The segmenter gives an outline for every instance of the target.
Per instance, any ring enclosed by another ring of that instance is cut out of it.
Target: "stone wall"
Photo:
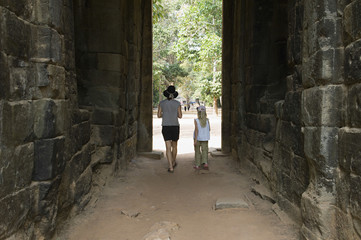
[[[112,166],[114,172],[121,168],[125,168],[127,163],[136,153],[139,111],[144,107],[139,107],[140,92],[146,91],[140,87],[142,83],[149,84],[149,62],[141,59],[152,51],[143,49],[151,40],[151,3],[147,1],[110,1],[101,4],[97,1],[41,0],[30,0],[24,1],[2,0],[0,4],[0,207],[0,239],[50,239],[59,224],[70,215],[79,211],[88,203],[91,197],[91,189],[96,167],[103,163]],[[151,118],[142,123],[150,125]],[[148,33],[147,38],[143,40],[144,33]]]
[[[324,1],[296,0],[292,1],[228,1],[224,5],[224,37],[223,62],[232,62],[232,66],[223,66],[223,114],[223,122],[223,134],[222,144],[228,143],[234,157],[242,171],[250,171],[255,174],[272,189],[276,202],[300,224],[302,239],[361,239],[360,214],[361,207],[360,178],[360,116],[359,110],[361,73],[360,69],[361,37],[359,14],[361,7],[361,0],[343,1],[332,0]]]

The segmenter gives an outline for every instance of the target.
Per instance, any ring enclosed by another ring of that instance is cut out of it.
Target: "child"
[[[199,170],[200,168],[201,163],[204,170],[209,170],[208,163],[208,142],[210,138],[210,127],[209,120],[207,117],[206,110],[205,106],[199,106],[197,109],[197,116],[198,118],[194,120],[195,126],[194,135],[195,157],[195,164],[194,169]]]

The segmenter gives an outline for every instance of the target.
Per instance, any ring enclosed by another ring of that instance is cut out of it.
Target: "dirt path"
[[[167,163],[165,159],[157,160],[138,157],[131,163],[127,172],[121,177],[108,179],[103,191],[95,204],[90,204],[84,212],[69,222],[68,227],[55,239],[84,240],[141,240],[148,234],[156,233],[162,239],[191,240],[205,239],[210,240],[244,240],[287,240],[298,239],[295,231],[291,226],[283,224],[272,210],[272,204],[254,195],[250,190],[250,186],[256,184],[247,176],[241,175],[232,165],[232,161],[227,157],[210,158],[210,172],[197,173],[192,169],[193,161],[193,151],[191,137],[193,124],[192,115],[185,115],[181,123],[181,138],[179,145],[178,165],[173,174],[167,172]],[[248,208],[234,209],[214,210],[216,201],[223,198],[241,199],[248,204]],[[220,117],[211,117],[213,141],[209,142],[211,147],[220,147]],[[161,137],[158,119],[154,119],[154,149],[164,150],[164,143]],[[165,222],[163,228],[159,226],[152,230],[154,224]]]

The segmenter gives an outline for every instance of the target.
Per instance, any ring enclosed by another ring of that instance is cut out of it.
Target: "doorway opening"
[[[179,153],[189,153],[194,152],[193,141],[194,120],[197,116],[197,106],[205,105],[211,128],[211,139],[209,143],[211,148],[221,148],[221,100],[222,85],[221,81],[222,63],[222,0],[200,0],[196,1],[182,0],[153,0],[153,150],[166,150],[161,134],[161,121],[156,115],[159,102],[165,99],[162,92],[170,85],[174,85],[179,93],[177,99],[181,105],[183,116],[179,121],[181,128],[180,139],[177,145],[182,146]]]

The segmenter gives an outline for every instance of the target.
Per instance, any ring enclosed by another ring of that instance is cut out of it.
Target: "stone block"
[[[2,6],[6,6],[6,8],[13,12],[18,16],[26,20],[29,20],[31,16],[32,11],[31,4],[31,0],[26,0],[19,2],[20,1],[6,0],[2,0],[1,3]]]
[[[359,0],[355,0],[350,3],[345,7],[344,12],[343,18],[345,31],[347,32],[349,36],[351,36],[353,40],[360,39],[361,37],[361,20],[359,16],[361,15],[361,1]]]
[[[277,119],[283,119],[284,109],[283,111],[284,101],[285,100],[281,100],[279,101],[274,104],[275,106],[275,115]]]
[[[34,0],[33,11],[33,18],[36,23],[39,23],[43,25],[47,25],[52,26],[56,29],[61,32],[61,27],[64,25],[62,21],[63,19],[63,1],[53,0],[36,0],[35,2]]]
[[[79,151],[82,147],[84,145],[90,141],[91,134],[93,134],[91,129],[90,122],[86,121],[76,125],[72,126],[72,131],[73,143],[76,150],[77,151]],[[99,137],[98,135],[97,138],[93,140],[96,141],[94,140],[101,141],[103,140],[100,138],[104,135],[102,135]]]
[[[71,122],[71,112],[68,110],[71,109],[70,102],[67,100],[54,100],[55,105],[53,113],[54,113],[55,121],[55,132],[56,136],[65,135],[70,128]]]
[[[260,148],[262,147],[262,143],[264,140],[265,134],[251,129],[246,129],[245,132],[247,139],[248,143],[256,147]]]
[[[329,86],[312,88],[304,90],[302,93],[302,120],[305,126],[318,126],[337,127],[341,127],[345,125],[346,93],[345,89],[341,86],[335,85],[331,85]]]
[[[121,72],[121,60],[122,56],[120,54],[102,53],[98,53],[97,56],[97,60],[98,66],[97,64],[97,69],[104,71],[110,71]]]
[[[262,96],[263,96],[266,89],[266,87],[264,86],[247,86],[245,90],[245,98],[246,112],[257,113],[259,113],[260,109],[259,102]]]
[[[302,77],[303,85],[305,88],[329,84],[339,84],[344,82],[343,73],[343,69],[344,57],[345,53],[343,48],[326,48],[317,51],[312,55],[304,63],[304,69]]]
[[[345,84],[361,83],[361,40],[359,40],[352,43],[345,48],[345,62],[344,66],[345,78]]]
[[[92,125],[91,128],[91,142],[97,146],[112,146],[114,142],[115,136],[115,128],[112,126]]]
[[[63,171],[65,164],[63,156],[64,154],[64,137],[57,137],[59,138],[36,140],[34,146],[35,150],[34,158],[34,162],[33,181],[45,181],[53,179],[59,174]]]
[[[334,184],[335,169],[338,165],[338,128],[328,128],[330,127],[315,128],[305,127],[304,130],[304,146],[305,154],[308,160],[312,162],[312,166],[316,169],[310,169],[310,171],[317,171],[319,179],[318,179],[320,184],[327,184],[323,187],[327,187],[328,191],[332,189]]]
[[[292,162],[291,171],[290,175],[292,179],[296,179],[301,185],[301,188],[303,188],[303,192],[305,191],[309,183],[310,179],[310,175],[308,163],[306,159],[302,157],[295,155],[294,155],[292,159]]]
[[[302,94],[301,90],[296,92],[287,92],[285,98],[283,105],[283,112],[282,119],[286,121],[290,121],[294,124],[298,126],[301,126],[301,106]]]
[[[239,209],[249,209],[249,205],[242,199],[236,198],[220,198],[219,200],[218,198],[215,204],[215,210],[226,209],[234,208]]]
[[[64,67],[56,66],[57,65],[39,63],[36,68],[37,72],[36,80],[36,84],[41,90],[39,94],[38,98],[43,98],[64,99],[66,92],[65,82],[66,76]]]
[[[88,167],[80,176],[78,180],[76,181],[75,186],[75,193],[74,198],[75,202],[80,203],[81,201],[83,196],[84,196],[90,191],[92,179],[92,171],[91,167]]]
[[[349,199],[350,193],[350,174],[341,170],[342,169],[338,169],[338,173],[336,179],[336,190],[337,196],[336,194],[337,205],[339,208],[345,212],[347,212],[349,208],[350,198]]]
[[[9,57],[9,61],[10,85],[10,98],[13,100],[32,100],[37,93],[38,89],[37,90],[35,81],[36,77],[36,70],[33,64],[27,62],[15,57]]]
[[[304,149],[303,145],[304,141],[304,137],[300,126],[293,125],[292,123],[284,121],[281,121],[278,125],[279,129],[276,130],[279,132],[279,135],[277,136],[279,140],[282,145],[283,146],[293,151],[296,155],[300,156],[304,156]]]
[[[85,100],[93,105],[98,107],[101,108],[109,108],[118,110],[119,106],[121,95],[118,88],[98,86],[93,86],[95,87],[90,87],[87,92],[87,95]],[[134,100],[132,99],[128,99],[130,102]],[[131,106],[134,107],[136,106]]]
[[[31,30],[30,25],[23,21],[19,18],[13,13],[9,12],[6,8],[0,8],[1,13],[0,16],[0,21],[3,27],[1,28],[0,33],[2,37],[2,50],[9,55],[25,58],[28,58],[30,50],[32,49],[31,44],[30,38],[31,34]]]
[[[358,175],[361,175],[361,147],[359,141],[361,138],[361,130],[353,128],[340,128],[338,139],[339,164],[343,171],[348,173],[352,172]]]
[[[25,189],[27,190],[20,191],[12,194],[7,197],[1,199],[0,202],[0,237],[4,239],[10,236],[23,226],[28,216],[29,212],[31,208],[32,201],[31,196],[29,189]]]
[[[52,62],[56,63],[63,64],[63,55],[64,51],[63,48],[64,44],[63,41],[63,37],[55,30],[45,26],[35,26],[35,25],[31,27],[31,43],[32,43],[30,55],[32,60],[38,62],[48,62],[46,63]]]
[[[307,239],[333,239],[329,236],[334,236],[335,226],[335,214],[336,208],[334,204],[334,200],[332,194],[321,193],[322,197],[318,197],[319,193],[308,191],[302,194],[302,200],[301,211],[304,225],[302,226],[301,233]],[[318,191],[322,191],[321,189]]]
[[[0,98],[3,99],[8,99],[8,98],[10,94],[10,77],[8,59],[4,52],[0,52],[0,70],[1,68],[0,75],[0,80],[1,78],[0,85]],[[0,20],[1,20],[1,16],[0,15]],[[1,25],[1,21],[0,22]]]
[[[35,239],[49,239],[53,236],[57,223],[58,217],[57,219],[58,209],[57,201],[59,194],[59,185],[61,181],[60,176],[52,181],[41,182],[37,182],[32,185],[33,192],[32,197],[33,206],[31,210],[31,218],[35,223],[37,231],[35,233]]]
[[[94,86],[112,87],[116,88],[125,89],[126,81],[122,73],[115,71],[109,71],[94,69],[89,69],[85,71],[83,71],[84,77],[88,81]]]
[[[358,238],[353,228],[353,222],[351,217],[347,212],[343,211],[340,209],[336,209],[336,226],[337,238],[335,239],[342,240],[347,240],[354,239],[358,239]]]
[[[20,101],[18,102],[0,102],[0,119],[2,120],[2,124],[0,124],[0,142],[3,144],[16,146],[17,145],[21,145],[34,139],[33,126],[33,107],[30,101]],[[18,130],[21,129],[21,131]]]
[[[350,179],[350,213],[354,216],[361,216],[361,186],[360,184],[361,180],[361,176],[351,176]]]
[[[32,179],[33,168],[34,162],[34,143],[28,143],[28,144],[17,146],[14,151],[14,155],[13,160],[15,169],[14,170],[15,189],[18,190],[25,188],[30,186]]]
[[[38,100],[33,102],[34,110],[34,132],[35,136],[39,139],[46,138],[51,138],[55,137],[55,117],[54,113],[55,103],[51,100],[46,99],[44,100]]]
[[[109,146],[103,146],[105,147],[100,147],[96,148],[95,152],[91,155],[91,159],[92,165],[96,165],[98,163],[111,163],[113,160],[114,153],[112,148]]]
[[[99,125],[112,125],[113,123],[113,116],[112,111],[110,111],[108,110],[95,108],[92,114],[92,124]]]
[[[347,98],[347,115],[348,125],[354,128],[361,128],[361,84],[355,84],[349,88]]]

